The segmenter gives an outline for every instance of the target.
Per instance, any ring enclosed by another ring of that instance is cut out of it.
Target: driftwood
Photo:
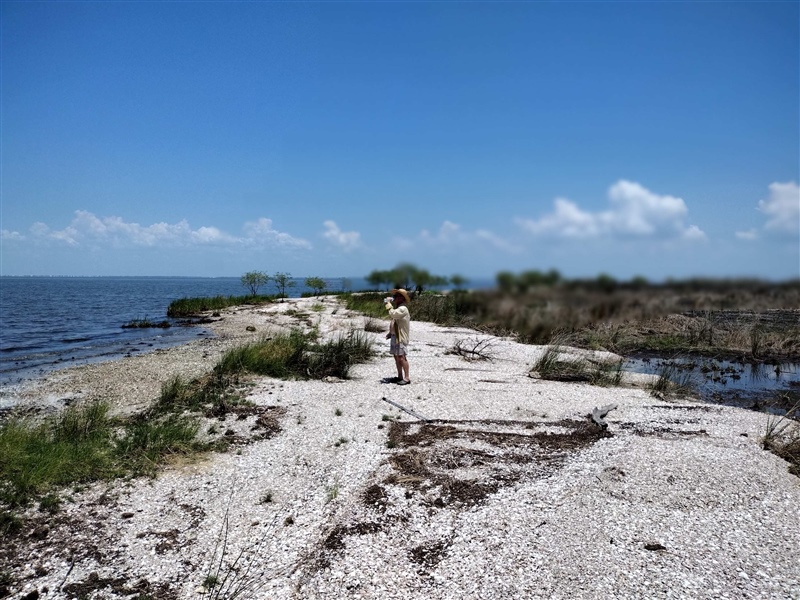
[[[482,339],[475,338],[471,338],[466,340],[462,339],[457,340],[455,344],[446,354],[456,354],[468,361],[474,361],[483,360],[494,361],[494,356],[493,348],[494,343],[491,337]]]
[[[617,404],[609,404],[609,405],[594,408],[591,415],[592,420],[597,424],[604,429],[608,427],[608,423],[603,418],[612,410],[617,408]]]
[[[420,415],[412,410],[405,407],[400,404],[389,399],[385,397],[382,397],[382,400],[413,416],[422,421],[430,421],[430,420]]]

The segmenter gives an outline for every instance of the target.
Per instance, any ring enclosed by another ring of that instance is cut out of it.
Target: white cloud
[[[33,239],[40,242],[45,241],[59,242],[75,247],[83,245],[118,247],[131,246],[149,247],[236,246],[293,248],[310,249],[312,245],[307,241],[273,229],[271,219],[262,218],[257,221],[245,223],[242,236],[231,235],[214,226],[202,226],[194,230],[185,219],[173,224],[161,222],[147,226],[125,221],[119,217],[98,217],[91,212],[78,210],[70,224],[62,230],[54,230],[44,223],[38,222],[31,225],[30,232]]]
[[[759,238],[758,232],[754,228],[746,231],[739,231],[735,234],[737,238],[746,241],[753,241]]]
[[[0,230],[0,240],[13,242],[14,241],[21,241],[25,240],[25,236],[16,231],[7,230],[3,229],[4,230]]]
[[[782,234],[796,235],[800,230],[800,189],[796,183],[792,181],[785,183],[773,183],[769,186],[770,194],[766,200],[760,200],[758,206],[760,211],[767,215],[768,221],[764,226],[765,230]]]
[[[519,250],[506,240],[487,230],[483,229],[472,231],[466,231],[458,224],[445,219],[437,232],[433,233],[427,230],[422,230],[418,237],[418,242],[430,247],[434,247],[444,250],[455,248],[461,248],[478,244],[483,245],[487,244],[510,253],[516,252]],[[411,240],[400,240],[401,244],[408,246],[415,245]]]
[[[343,232],[333,220],[327,220],[323,223],[326,230],[322,235],[332,243],[340,247],[346,251],[351,251],[361,246],[360,233],[355,231]]]
[[[609,210],[594,213],[583,210],[576,203],[564,198],[555,198],[553,212],[538,219],[516,219],[517,223],[525,230],[535,235],[549,235],[568,238],[594,238],[598,237],[649,238],[700,240],[706,239],[705,233],[695,225],[686,226],[685,221],[688,211],[684,200],[668,195],[657,195],[639,184],[621,179],[609,189],[608,194],[611,206]]]
[[[272,220],[263,217],[254,222],[247,222],[244,227],[244,231],[246,236],[243,241],[260,246],[275,246],[283,248],[308,249],[312,249],[312,244],[305,239],[293,237],[289,234],[275,230],[272,225]]]

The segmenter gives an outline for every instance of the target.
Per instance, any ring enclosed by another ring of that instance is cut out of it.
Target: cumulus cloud
[[[435,247],[440,249],[459,248],[476,244],[487,244],[508,252],[518,252],[517,248],[502,238],[487,230],[481,229],[473,231],[466,231],[458,224],[447,220],[442,223],[438,231],[432,233],[428,230],[422,230],[419,235],[419,242],[429,247]],[[409,240],[403,240],[406,246],[413,245]]]
[[[705,234],[698,226],[686,224],[688,209],[683,199],[672,196],[655,194],[640,184],[621,179],[608,190],[610,209],[599,212],[590,212],[582,209],[575,203],[565,198],[555,198],[553,212],[538,219],[517,219],[517,223],[525,230],[532,234],[581,239],[601,237],[678,239],[697,240],[707,239]]]
[[[351,251],[361,246],[360,233],[355,231],[346,232],[341,230],[334,220],[326,220],[323,224],[325,228],[323,236],[332,243],[346,251]]]
[[[29,230],[31,239],[38,242],[53,242],[75,247],[83,245],[117,247],[137,246],[142,247],[176,247],[209,246],[234,247],[238,246],[261,247],[276,247],[288,249],[311,249],[311,244],[306,240],[275,230],[270,219],[262,218],[257,221],[245,223],[242,236],[232,235],[212,226],[202,226],[194,230],[186,220],[171,224],[161,222],[145,226],[132,222],[127,222],[117,216],[99,217],[90,212],[79,210],[66,228],[55,230],[40,222],[34,223]],[[4,232],[3,239],[28,239],[16,232]]]
[[[758,206],[759,210],[769,218],[764,226],[765,231],[781,234],[797,235],[800,230],[800,188],[797,183],[792,181],[785,183],[772,183],[769,187],[769,198],[760,200]]]
[[[25,238],[25,236],[18,232],[4,229],[0,231],[0,240],[7,241],[23,241]]]

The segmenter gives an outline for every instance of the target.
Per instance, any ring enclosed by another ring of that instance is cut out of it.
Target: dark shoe
[[[407,385],[411,384],[411,381],[409,380],[401,380],[397,382],[397,385]]]
[[[381,380],[382,383],[397,383],[402,380],[401,379],[400,377],[386,377]]]

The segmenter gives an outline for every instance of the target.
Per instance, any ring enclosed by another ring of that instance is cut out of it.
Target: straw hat
[[[405,301],[410,304],[410,297],[408,293],[405,289],[400,288],[398,289],[392,289],[390,292],[393,296],[399,294],[404,297]]]

